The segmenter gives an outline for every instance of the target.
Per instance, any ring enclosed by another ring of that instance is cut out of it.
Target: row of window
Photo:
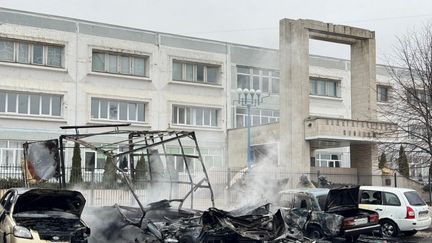
[[[19,169],[23,154],[22,146],[25,141],[11,140],[0,140],[0,166],[6,166],[13,170]],[[84,156],[83,157],[82,166],[85,171],[103,170],[106,162],[106,157],[103,153],[85,149],[82,152]],[[222,148],[210,148],[202,147],[200,150],[203,161],[207,169],[214,168],[223,168],[223,152]],[[167,156],[168,160],[173,163],[174,167],[177,172],[185,172],[185,165],[182,156]],[[192,173],[202,171],[202,167],[200,163],[197,159],[188,159],[188,164],[189,168]],[[127,171],[129,166],[129,156],[125,156],[119,159],[117,166]],[[169,154],[181,154],[180,148],[177,146],[168,146],[165,151]],[[188,147],[183,147],[185,154],[192,155],[198,155],[198,154],[194,147]],[[111,148],[120,153],[127,151],[129,147],[121,146]],[[66,150],[66,154],[71,151]],[[94,144],[98,146],[103,144]],[[161,157],[165,157],[162,154]],[[135,161],[135,167],[137,162]]]
[[[0,39],[0,62],[11,62],[62,68],[64,67],[64,46],[18,40]],[[148,64],[149,56],[98,50],[92,50],[92,72],[99,72],[143,77],[148,77]],[[202,63],[196,63],[179,61],[173,60],[172,80],[214,84],[219,84],[220,65],[213,65]]]
[[[271,70],[259,69],[251,67],[237,66],[237,88],[248,89],[260,90],[264,93],[271,94],[279,94],[280,90],[279,71],[275,70]],[[340,81],[336,80],[311,77],[310,80],[310,95],[333,97],[341,97],[340,86]],[[388,102],[390,86],[377,85],[377,100],[380,102]]]
[[[62,113],[62,96],[48,94],[28,93],[8,91],[0,91],[0,114],[15,114],[26,115],[43,116],[60,117]],[[144,102],[140,102],[116,100],[96,98],[91,98],[91,118],[98,120],[124,121],[137,122],[146,122],[146,108],[147,104]],[[220,109],[213,108],[174,105],[173,104],[172,123],[178,125],[188,125],[206,127],[217,127],[219,123],[218,120]]]

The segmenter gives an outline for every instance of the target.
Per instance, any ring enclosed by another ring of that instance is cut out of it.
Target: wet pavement
[[[400,237],[385,240],[376,238],[371,236],[361,236],[358,240],[359,243],[416,243],[421,242],[425,243],[432,242],[432,227],[426,230],[417,232],[418,233],[413,236],[405,236],[401,235]],[[332,243],[341,243],[345,242],[345,240],[341,238],[340,239],[336,239],[332,240]]]

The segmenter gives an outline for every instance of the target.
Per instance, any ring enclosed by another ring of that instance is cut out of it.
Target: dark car
[[[359,193],[359,187],[345,187],[336,189],[305,189],[289,190],[280,192],[279,204],[284,207],[293,208],[290,212],[292,218],[299,217],[305,218],[304,223],[302,226],[305,233],[309,237],[317,239],[322,238],[345,237],[347,241],[353,242],[357,240],[360,234],[372,234],[380,231],[379,218],[377,213],[371,210],[359,209],[358,205]]]
[[[81,219],[81,215],[86,201],[81,193],[77,191],[68,190],[46,189],[29,189],[20,188],[18,189],[9,189],[3,196],[0,201],[0,242],[73,242],[80,243],[87,242],[87,238],[90,234],[90,230],[87,226]]]

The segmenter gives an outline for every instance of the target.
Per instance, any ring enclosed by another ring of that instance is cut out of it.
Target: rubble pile
[[[88,242],[192,242],[211,242],[215,241],[230,242],[313,242],[302,235],[301,226],[297,224],[303,221],[298,219],[290,220],[290,210],[278,209],[275,213],[271,212],[269,204],[253,207],[244,207],[231,211],[226,211],[215,208],[210,208],[205,211],[173,208],[167,199],[150,204],[145,210],[146,212],[144,216],[139,208],[127,207],[115,205],[111,207],[104,207],[93,209],[86,220],[92,230],[92,235]]]

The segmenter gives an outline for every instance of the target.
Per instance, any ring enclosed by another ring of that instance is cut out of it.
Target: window
[[[135,102],[115,100],[111,100],[95,98],[91,98],[91,119],[110,120],[130,121],[135,122],[145,122],[145,108],[146,104],[142,102]]]
[[[21,176],[21,169],[20,167],[23,154],[23,145],[24,141],[12,140],[0,140],[0,167],[3,167],[3,170],[9,170],[18,172],[16,176],[18,177]]]
[[[18,40],[6,40],[2,39],[4,40],[0,40],[0,61],[9,62],[47,66],[54,67],[63,67],[64,60],[64,46],[47,44],[43,43],[37,43],[29,42]]]
[[[219,109],[211,108],[199,107],[195,107],[179,106],[175,105],[173,108],[173,115],[172,120],[173,124],[180,125],[189,125],[207,127],[218,127],[218,117]]]
[[[207,64],[183,62],[175,60],[173,62],[173,70],[172,79],[178,81],[185,81],[203,83],[219,85],[219,78],[220,66]]]
[[[84,149],[84,159],[83,157],[84,168],[83,168],[85,172],[95,172],[99,173],[103,172],[107,158],[105,154],[99,151],[97,152],[92,150]],[[122,152],[124,151],[121,146],[102,144],[101,144],[96,143],[92,145],[102,148],[106,150],[111,150],[117,152]],[[98,177],[94,179],[97,181],[102,178]],[[85,177],[88,178],[90,177]]]
[[[340,160],[341,155],[339,154],[333,154],[323,153],[317,152],[315,158],[315,165],[318,167],[322,167],[339,168],[341,165],[341,158]]]
[[[275,110],[259,109],[251,109],[251,126],[255,126],[265,124],[277,122],[279,119],[279,111]],[[247,125],[247,110],[243,108],[236,108],[236,128],[246,127]]]
[[[412,89],[406,90],[407,99],[410,104],[413,105],[426,104],[431,105],[432,103],[432,97],[429,95],[430,91],[430,90],[426,88],[424,89]]]
[[[410,205],[415,206],[422,206],[426,205],[426,204],[416,191],[407,191],[409,192],[404,192],[404,194],[408,201]]]
[[[253,68],[251,67],[237,66],[237,88],[248,89],[253,89],[257,90],[260,89],[263,93],[270,94],[279,94],[280,91],[279,71],[273,70],[269,70]]]
[[[378,85],[377,88],[377,101],[382,102],[387,102],[389,97],[388,98],[389,88],[390,87],[386,86]]]
[[[310,88],[311,86],[310,94],[313,95],[321,96],[336,97],[340,97],[339,82],[341,81],[334,80],[311,78],[310,81]]]
[[[360,203],[363,204],[369,204],[378,205],[382,205],[382,196],[380,191],[374,191],[364,190],[366,191],[361,191],[361,199]]]
[[[200,149],[202,158],[205,166],[207,170],[211,168],[216,169],[223,168],[223,152],[222,148],[215,147],[211,148],[204,147]],[[175,146],[168,146],[166,150],[168,154],[175,154],[179,156],[168,156],[169,162],[174,164],[175,170],[178,172],[185,172],[186,168],[185,169],[184,161],[181,155],[181,151],[179,147]],[[202,167],[198,159],[194,159],[188,158],[188,166],[191,172],[191,173],[200,172],[202,171]],[[194,147],[188,147],[183,147],[185,154],[190,155],[198,155],[198,153]]]
[[[102,72],[116,74],[135,76],[147,77],[146,68],[148,56],[133,55],[131,54],[110,52],[98,50],[93,50],[92,57],[92,71],[97,72]]]
[[[13,114],[33,115],[42,116],[61,116],[62,97],[57,95],[44,94],[4,91],[0,90],[0,113]]]
[[[395,194],[387,192],[383,192],[383,203],[384,205],[395,206],[400,206],[401,204],[399,198]]]
[[[92,151],[88,152],[89,151],[85,152],[85,171],[93,171],[95,167],[95,158],[96,152]]]

